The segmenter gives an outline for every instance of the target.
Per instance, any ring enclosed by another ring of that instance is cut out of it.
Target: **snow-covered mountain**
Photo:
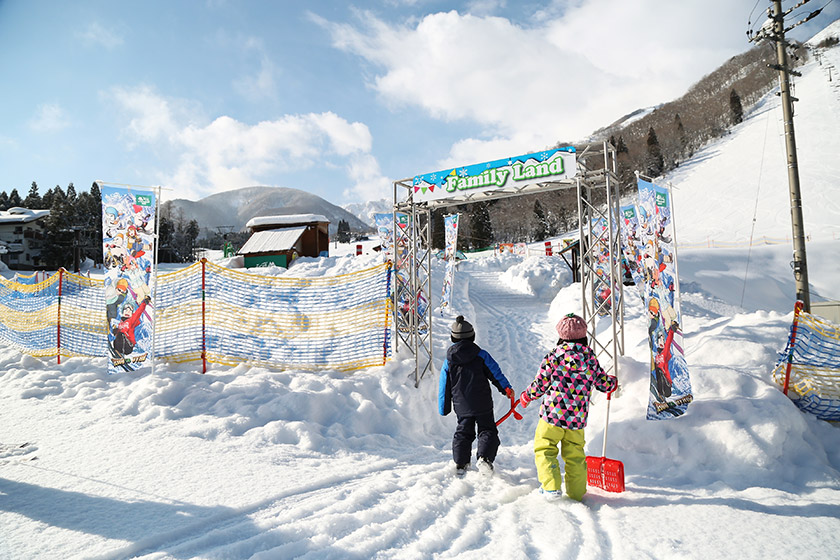
[[[379,213],[390,213],[393,208],[393,199],[384,199],[348,204],[343,207],[344,209],[372,226],[376,225],[375,224],[374,214]]]
[[[317,196],[298,189],[281,187],[254,186],[213,194],[197,201],[178,199],[168,202],[174,214],[182,210],[186,219],[195,219],[203,230],[215,231],[218,226],[232,226],[234,231],[240,231],[251,218],[263,216],[298,214],[319,214],[327,217],[330,221],[330,232],[335,233],[339,220],[344,220],[349,223],[351,230],[358,231],[368,230],[369,226],[352,213]]]

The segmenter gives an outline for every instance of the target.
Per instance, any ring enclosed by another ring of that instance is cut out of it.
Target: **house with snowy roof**
[[[288,267],[294,259],[300,256],[316,257],[329,255],[329,220],[325,216],[317,214],[298,214],[294,215],[264,216],[253,218],[246,223],[246,227],[253,234],[237,253],[244,257],[244,264],[246,268],[274,265]]]
[[[0,260],[12,269],[31,270],[41,267],[43,263],[41,259],[41,249],[43,244],[45,225],[44,220],[51,212],[47,209],[30,209],[19,207],[13,207],[0,212]]]

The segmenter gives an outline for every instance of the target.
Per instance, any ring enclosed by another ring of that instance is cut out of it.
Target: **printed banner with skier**
[[[150,364],[154,326],[152,294],[156,268],[155,250],[156,198],[154,191],[100,184],[103,218],[103,253],[105,269],[104,284],[108,327],[109,373],[115,373],[136,370],[146,364]]]
[[[643,290],[644,282],[639,236],[637,211],[634,205],[621,207],[621,226],[620,230],[622,251],[623,255],[622,266],[622,272],[624,277],[631,277],[640,291]]]
[[[443,284],[443,290],[440,308],[441,315],[450,304],[455,266],[457,262],[457,240],[459,221],[459,214],[444,215],[445,244],[444,257],[446,264],[446,269]]]
[[[651,350],[651,371],[650,394],[647,416],[651,420],[675,417],[684,414],[693,398],[687,365],[684,357],[682,325],[679,303],[678,279],[676,271],[676,249],[670,201],[670,192],[666,189],[639,179],[638,227],[644,273],[644,296],[648,317],[648,331]]]

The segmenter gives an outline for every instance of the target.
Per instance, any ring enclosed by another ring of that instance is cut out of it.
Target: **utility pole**
[[[793,102],[798,100],[790,93],[790,75],[801,76],[801,74],[789,68],[786,48],[789,44],[785,39],[785,32],[817,15],[821,10],[812,13],[809,17],[785,30],[782,0],[772,0],[772,7],[769,12],[771,27],[766,24],[752,40],[768,39],[776,42],[777,64],[768,66],[779,71],[780,93],[785,131],[793,240],[793,258],[792,265],[796,287],[796,299],[803,302],[803,310],[810,313],[810,301],[804,227],[793,117]],[[804,0],[794,7],[801,6],[810,0]]]

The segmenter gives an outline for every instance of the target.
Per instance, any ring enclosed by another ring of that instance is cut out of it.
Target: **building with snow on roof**
[[[50,210],[44,209],[30,209],[19,207],[13,207],[0,212],[0,260],[12,269],[31,270],[44,266],[41,257],[41,250],[43,243],[45,226],[44,219],[50,214]]]
[[[300,256],[316,257],[329,255],[329,221],[325,216],[317,214],[299,214],[295,215],[265,216],[252,218],[245,226],[253,233],[237,254],[244,256],[244,264],[246,268],[274,265],[288,267],[294,259]]]

